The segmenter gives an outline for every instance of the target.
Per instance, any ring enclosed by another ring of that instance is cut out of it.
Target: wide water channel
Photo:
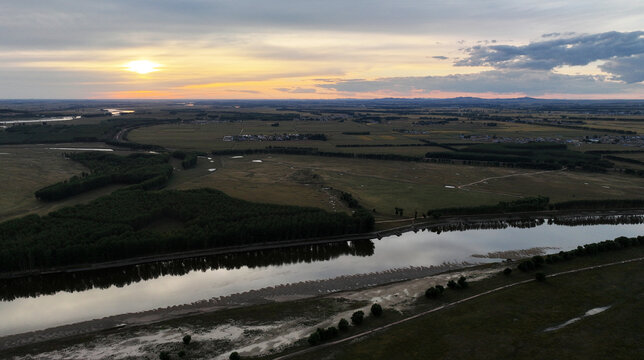
[[[451,263],[479,263],[504,260],[474,256],[493,252],[536,248],[548,248],[547,253],[573,249],[580,245],[623,236],[630,237],[644,235],[644,224],[594,225],[577,226],[555,225],[540,221],[533,227],[434,232],[427,231],[409,232],[379,239],[259,251],[164,262],[97,271],[35,277],[17,280],[0,280],[0,336],[40,329],[113,315],[178,305],[277,285],[413,267],[428,267]]]

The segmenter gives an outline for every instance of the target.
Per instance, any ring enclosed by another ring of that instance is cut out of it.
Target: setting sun
[[[159,71],[158,67],[161,65],[147,60],[139,60],[137,61],[131,61],[125,65],[125,70],[135,72],[141,74],[147,74],[151,72]]]

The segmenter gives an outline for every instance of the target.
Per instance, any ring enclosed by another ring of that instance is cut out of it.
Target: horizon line
[[[418,98],[404,97],[361,98],[346,98],[322,99],[310,98],[303,99],[293,98],[284,98],[280,99],[270,98],[261,99],[253,98],[228,98],[224,99],[218,98],[0,98],[0,101],[185,101],[281,101],[323,101],[327,102],[334,101],[365,101],[388,100],[427,100],[431,101],[450,100],[467,99],[487,101],[527,100],[552,101],[644,101],[644,98],[606,98],[602,99],[584,98],[551,98],[529,97],[499,98],[487,98],[462,96],[460,97],[438,98],[422,97]]]

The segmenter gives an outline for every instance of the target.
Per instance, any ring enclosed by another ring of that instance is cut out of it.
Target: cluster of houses
[[[644,147],[644,135],[604,135],[606,136],[591,137],[587,137],[581,140],[584,142],[590,143],[605,144],[616,144],[625,146]]]
[[[286,141],[309,140],[307,134],[289,134],[261,135],[263,134],[255,135],[246,134],[242,135],[229,135],[223,137],[223,141],[227,141],[229,142],[234,141],[238,142],[247,141]]]
[[[563,144],[580,145],[584,143],[611,144],[625,145],[624,146],[644,147],[644,135],[609,135],[593,137],[586,137],[575,139],[566,139],[555,137],[509,137],[490,135],[468,135],[462,134],[458,136],[461,140],[465,140],[477,142],[502,143],[520,143],[541,142],[558,143]]]

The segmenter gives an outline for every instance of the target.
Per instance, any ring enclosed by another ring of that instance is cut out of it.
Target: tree
[[[453,280],[451,280],[447,283],[447,287],[451,289],[457,289],[459,285]]]
[[[371,307],[371,313],[376,317],[382,316],[383,310],[380,304],[374,303]]]
[[[338,336],[339,333],[337,328],[333,326],[329,326],[325,331],[326,335],[326,339],[330,339]]]
[[[546,279],[546,275],[544,273],[540,272],[539,272],[535,274],[535,279],[540,282],[544,282]]]
[[[189,335],[185,335],[182,340],[184,341],[182,342],[186,345],[190,344],[191,340],[191,336]]]
[[[349,322],[345,319],[343,318],[339,321],[338,326],[339,330],[343,331],[347,331],[349,326]]]
[[[545,260],[542,256],[538,255],[532,257],[532,260],[535,265],[535,267],[540,267],[545,261]]]
[[[351,317],[351,322],[355,325],[359,325],[363,322],[364,316],[364,312],[362,311],[357,311],[353,313]]]
[[[310,345],[314,346],[320,343],[321,339],[321,337],[319,331],[316,331],[309,336],[308,340],[307,340]],[[232,360],[232,353],[231,355],[231,360]]]
[[[468,284],[465,277],[463,276],[461,276],[458,280],[458,286],[459,284],[460,288],[464,288],[468,287]]]
[[[229,360],[241,360],[241,356],[237,353],[239,352],[232,352],[229,357]]]
[[[159,359],[162,360],[169,360],[171,359],[170,354],[166,351],[162,351],[159,355]]]
[[[435,287],[439,293],[440,294],[442,294],[444,292],[445,288],[441,285],[436,285]]]
[[[518,265],[518,269],[525,272],[530,271],[535,269],[535,263],[531,260],[526,260],[524,261],[523,261]]]
[[[431,287],[426,290],[425,295],[426,297],[431,299],[436,298],[440,295],[440,291],[435,287]]]
[[[508,266],[508,268],[506,268],[503,270],[503,274],[507,276],[509,276],[512,272],[512,268],[511,270]]]

